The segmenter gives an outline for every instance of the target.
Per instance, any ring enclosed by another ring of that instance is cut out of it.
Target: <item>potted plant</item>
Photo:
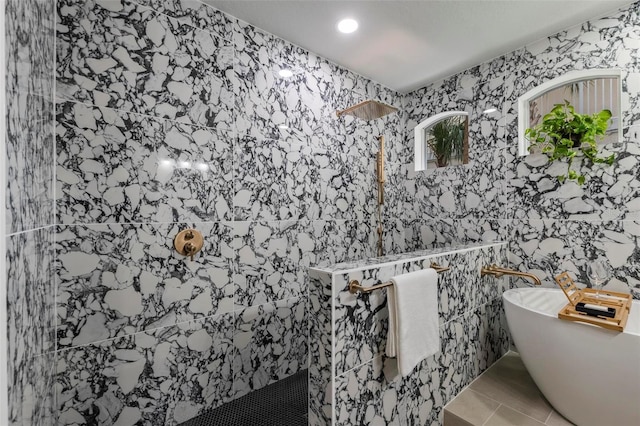
[[[592,115],[576,113],[570,102],[565,100],[565,104],[556,104],[550,112],[542,117],[542,121],[538,125],[525,130],[525,135],[530,142],[529,151],[536,149],[548,155],[551,161],[567,159],[568,165],[567,174],[558,176],[558,180],[562,182],[566,179],[575,180],[581,185],[585,182],[585,176],[571,169],[572,161],[580,151],[593,164],[613,164],[614,154],[604,157],[598,157],[597,142],[603,138],[606,133],[612,113],[606,109]]]
[[[464,146],[466,121],[461,121],[459,116],[454,116],[443,119],[432,126],[428,131],[428,139],[427,144],[433,153],[437,167],[444,167],[448,165],[452,159],[463,160],[465,147]]]

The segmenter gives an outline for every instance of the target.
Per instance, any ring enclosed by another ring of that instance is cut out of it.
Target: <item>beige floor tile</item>
[[[575,426],[575,425],[567,420],[554,410],[549,418],[546,423],[546,425],[551,426]]]
[[[445,426],[457,425],[454,421],[450,424],[446,422],[446,413],[449,412],[459,418],[472,425],[481,425],[493,414],[500,404],[479,393],[469,389],[466,389],[450,402],[445,408]],[[462,425],[466,423],[459,423]]]
[[[545,422],[553,409],[544,398],[523,365],[518,354],[514,353],[509,353],[502,358],[481,376],[470,385],[471,389],[499,402],[541,422]]]
[[[446,426],[477,426],[465,420],[448,411],[444,411],[444,420],[443,425]]]
[[[485,424],[485,426],[543,426],[544,424],[522,414],[503,405],[501,405],[498,409],[489,419]]]

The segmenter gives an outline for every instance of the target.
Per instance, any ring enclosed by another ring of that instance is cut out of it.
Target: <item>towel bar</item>
[[[359,281],[355,280],[351,280],[349,283],[349,292],[352,294],[356,294],[357,292],[368,293],[378,289],[388,287],[392,285],[391,281],[384,282],[380,284],[369,287],[365,287],[360,285]],[[451,268],[441,266],[436,263],[432,262],[429,266],[433,269],[438,273],[441,273],[449,270]]]

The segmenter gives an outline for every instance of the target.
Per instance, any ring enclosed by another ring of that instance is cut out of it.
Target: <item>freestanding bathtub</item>
[[[640,426],[640,302],[634,300],[625,330],[620,333],[592,325],[557,319],[557,312],[568,302],[561,289],[533,288],[521,288],[504,291],[503,296],[508,325],[515,345],[528,371],[546,398],[559,413],[578,426]]]

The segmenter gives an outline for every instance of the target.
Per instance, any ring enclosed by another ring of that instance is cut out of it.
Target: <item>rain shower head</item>
[[[344,115],[351,115],[358,118],[366,120],[371,120],[380,118],[394,112],[398,111],[398,109],[375,100],[368,100],[343,110],[335,112],[339,118]]]

